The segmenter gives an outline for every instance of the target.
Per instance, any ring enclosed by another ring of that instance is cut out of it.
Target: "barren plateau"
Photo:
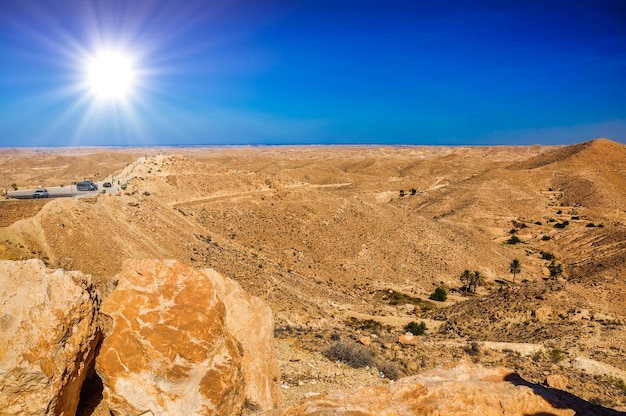
[[[626,413],[626,146],[606,139],[598,139],[571,146],[490,147],[370,146],[285,147],[0,149],[0,164],[7,183],[21,189],[67,185],[87,177],[125,185],[123,191],[92,197],[0,201],[0,260],[41,259],[47,267],[91,274],[100,297],[105,299],[116,286],[115,277],[128,259],[174,259],[197,268],[213,268],[268,304],[274,314],[275,346],[282,378],[282,407],[296,404],[308,394],[348,387],[383,385],[401,377],[418,375],[450,362],[469,361],[489,367],[508,367],[533,384],[551,384],[545,380],[561,376],[558,388],[604,408]],[[329,357],[329,348],[341,341],[364,347],[375,357],[375,364],[356,369]],[[460,278],[466,269],[484,277],[473,294]],[[78,414],[108,414],[88,397]],[[408,336],[405,326],[411,322],[426,324],[424,335]],[[444,302],[429,299],[438,287],[448,293]],[[520,269],[511,274],[511,262],[517,258]]]

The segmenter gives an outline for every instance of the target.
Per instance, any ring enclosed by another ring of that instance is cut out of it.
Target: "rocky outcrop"
[[[565,392],[548,389],[525,381],[518,376],[503,368],[489,369],[466,363],[460,363],[453,367],[436,369],[416,376],[404,378],[387,386],[373,387],[365,387],[354,390],[321,394],[304,400],[301,405],[280,411],[267,412],[260,414],[267,416],[310,416],[351,415],[370,416],[383,415],[388,416],[433,415],[478,415],[487,416],[506,415],[511,416],[534,415],[570,416],[576,414],[595,415],[614,414],[618,413],[584,401]]]
[[[206,269],[202,272],[214,283],[219,298],[224,302],[226,309],[226,327],[235,338],[241,343],[243,350],[243,365],[244,373],[246,406],[252,410],[265,410],[277,407],[280,401],[280,370],[274,352],[274,323],[271,309],[262,300],[247,294],[235,280],[225,278],[217,272],[211,269]]]
[[[98,299],[89,277],[81,273],[47,269],[40,260],[17,261],[0,261],[0,414],[13,415],[73,415],[77,408],[80,390],[94,355],[99,336],[97,325],[97,313]]]
[[[114,415],[138,415],[142,414],[165,415],[238,415],[247,401],[254,408],[267,408],[278,400],[272,370],[276,362],[272,350],[272,333],[265,328],[272,325],[271,314],[268,308],[246,295],[236,283],[223,278],[211,270],[199,271],[174,260],[166,261],[143,260],[126,262],[118,277],[119,284],[102,305],[101,312],[107,319],[106,334],[96,364],[96,369],[104,384],[103,398]],[[258,326],[264,338],[257,338],[253,329]]]

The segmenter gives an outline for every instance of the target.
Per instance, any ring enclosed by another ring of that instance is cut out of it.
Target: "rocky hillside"
[[[14,260],[41,259],[50,267],[89,273],[103,299],[115,288],[115,277],[128,259],[176,259],[188,266],[213,268],[268,304],[273,311],[283,382],[284,405],[295,404],[307,393],[325,387],[380,383],[379,372],[350,373],[342,379],[333,368],[317,365],[329,347],[342,340],[364,346],[375,355],[378,366],[388,366],[396,376],[415,375],[461,358],[490,366],[506,365],[533,383],[543,383],[548,374],[567,378],[566,391],[608,407],[626,410],[622,356],[626,356],[626,210],[626,151],[623,145],[602,139],[565,147],[333,147],[174,149],[135,149],[127,153],[148,156],[146,160],[122,165],[120,157],[102,157],[112,163],[99,165],[96,173],[128,183],[126,190],[92,199],[58,199],[27,206],[28,201],[0,201],[3,222],[0,232],[0,258]],[[464,292],[459,277],[464,270],[477,271],[485,278],[474,294]],[[426,334],[406,343],[404,326],[412,321],[426,323]],[[443,303],[428,299],[437,286],[448,291]],[[508,266],[515,258],[522,266],[514,281]],[[16,153],[11,157],[25,169],[29,156]],[[54,166],[52,153],[49,160],[38,154],[37,164]],[[99,155],[84,153],[70,156],[96,161]]]

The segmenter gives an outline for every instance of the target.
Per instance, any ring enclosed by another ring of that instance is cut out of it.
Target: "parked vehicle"
[[[98,190],[97,185],[90,181],[86,181],[82,182],[78,182],[76,185],[78,191],[89,191]]]
[[[33,198],[48,198],[49,196],[47,189],[36,189],[33,194]]]
[[[103,187],[108,188],[112,187],[112,184],[109,182],[104,182],[103,185]]]

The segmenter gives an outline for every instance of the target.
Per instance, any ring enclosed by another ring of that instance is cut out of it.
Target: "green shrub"
[[[557,363],[561,361],[565,358],[565,351],[558,349],[552,349],[549,353],[549,358],[555,363]]]
[[[541,251],[541,258],[545,260],[553,260],[555,257],[552,253],[548,252]]]
[[[324,353],[327,358],[334,361],[340,361],[354,368],[360,368],[368,366],[373,366],[374,364],[375,353],[368,349],[360,345],[353,342],[340,342],[333,343]]]
[[[414,321],[412,321],[404,327],[405,332],[409,332],[414,335],[423,335],[427,329],[426,325],[422,320],[419,324]]]
[[[447,292],[445,288],[441,286],[436,288],[434,292],[429,296],[429,299],[437,301],[442,301],[440,302],[446,301],[447,297]]]
[[[549,272],[551,278],[557,278],[562,274],[563,270],[563,268],[561,264],[556,264],[553,259],[551,263],[548,267]]]
[[[548,241],[552,238],[548,235],[543,235],[541,239],[543,241]]]
[[[595,227],[597,226],[593,223],[589,223],[585,226],[588,227]]]
[[[506,244],[510,244],[511,245],[516,244],[521,242],[521,240],[516,235],[512,235],[507,241],[506,239]]]

